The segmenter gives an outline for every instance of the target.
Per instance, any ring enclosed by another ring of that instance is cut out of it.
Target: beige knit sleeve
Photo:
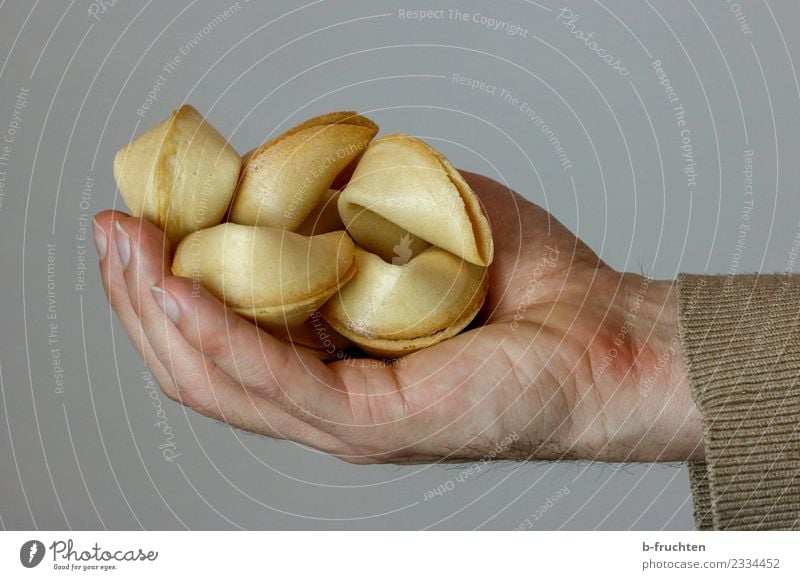
[[[690,463],[695,518],[699,529],[800,529],[800,275],[684,276],[678,278],[679,330],[694,400],[703,415],[704,429],[705,461]]]

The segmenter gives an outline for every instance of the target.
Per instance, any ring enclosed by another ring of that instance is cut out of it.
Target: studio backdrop
[[[6,529],[693,529],[692,506],[686,464],[477,461],[461,465],[354,466],[300,445],[245,433],[191,412],[164,396],[104,298],[92,236],[93,214],[108,208],[126,209],[111,174],[115,151],[186,103],[191,103],[242,153],[308,118],[326,111],[355,110],[377,121],[383,132],[404,131],[429,142],[460,168],[486,174],[547,209],[615,268],[670,280],[680,272],[729,274],[785,271],[800,251],[800,85],[797,78],[799,4],[792,0],[740,1],[656,0],[451,2],[335,1],[36,1],[8,0],[0,4],[0,526]]]

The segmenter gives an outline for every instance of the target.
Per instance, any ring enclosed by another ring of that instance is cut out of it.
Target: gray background
[[[118,2],[93,19],[90,1],[6,1],[0,4],[0,140],[13,132],[0,209],[0,409],[0,525],[6,528],[255,528],[278,529],[381,528],[514,528],[529,517],[535,529],[689,529],[693,527],[686,466],[561,463],[500,464],[460,482],[456,467],[351,466],[294,444],[243,434],[196,415],[161,397],[180,457],[165,462],[159,447],[164,441],[146,385],[145,368],[103,298],[91,241],[80,241],[81,215],[120,205],[110,170],[115,150],[185,101],[193,103],[242,152],[295,123],[323,111],[354,108],[378,121],[384,132],[402,130],[426,138],[461,167],[493,175],[551,211],[615,267],[672,279],[678,272],[780,271],[786,268],[800,217],[798,116],[800,92],[793,62],[800,50],[798,2],[789,0],[727,2],[723,0],[569,1],[580,27],[629,68],[629,76],[617,74],[556,20],[561,5],[552,1],[397,3],[380,1],[244,2],[206,34],[201,31],[230,5],[223,2]],[[450,18],[422,22],[399,18],[398,9],[455,8],[520,25],[527,33],[514,36]],[[660,58],[685,111],[697,176],[694,189],[686,182],[680,130],[651,63]],[[165,65],[199,32],[203,37],[166,77],[153,107],[142,116],[136,114]],[[520,110],[523,101],[540,115],[564,147],[572,167],[563,169],[546,137]],[[491,83],[521,100],[516,106],[494,95],[453,83],[453,73]],[[747,212],[743,170],[745,150],[753,149],[753,212]],[[76,290],[80,252],[87,249],[86,287]],[[57,387],[53,367],[54,346],[63,368],[63,393]],[[530,516],[563,488],[569,490],[536,520]],[[52,244],[54,283],[48,304],[48,244]],[[20,123],[13,111],[21,90],[27,103]],[[424,493],[441,485],[453,489],[426,502]],[[50,322],[58,342],[49,343]]]

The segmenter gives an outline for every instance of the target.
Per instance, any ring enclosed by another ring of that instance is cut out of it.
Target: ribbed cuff
[[[679,329],[694,401],[703,415],[706,462],[690,465],[696,522],[699,529],[800,529],[800,276],[769,275],[723,276],[680,275],[678,281]]]
[[[698,529],[705,531],[714,529],[712,506],[710,491],[709,487],[707,467],[705,462],[697,461],[689,462],[689,471],[691,486],[695,521]]]

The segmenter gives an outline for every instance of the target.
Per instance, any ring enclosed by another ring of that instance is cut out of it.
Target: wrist
[[[635,312],[631,333],[631,343],[635,353],[633,371],[637,381],[637,406],[643,414],[642,452],[653,461],[699,460],[704,458],[702,417],[693,400],[687,376],[683,351],[680,342],[678,323],[677,285],[674,281],[654,280],[640,276],[625,274],[628,279],[626,300],[628,312]]]

